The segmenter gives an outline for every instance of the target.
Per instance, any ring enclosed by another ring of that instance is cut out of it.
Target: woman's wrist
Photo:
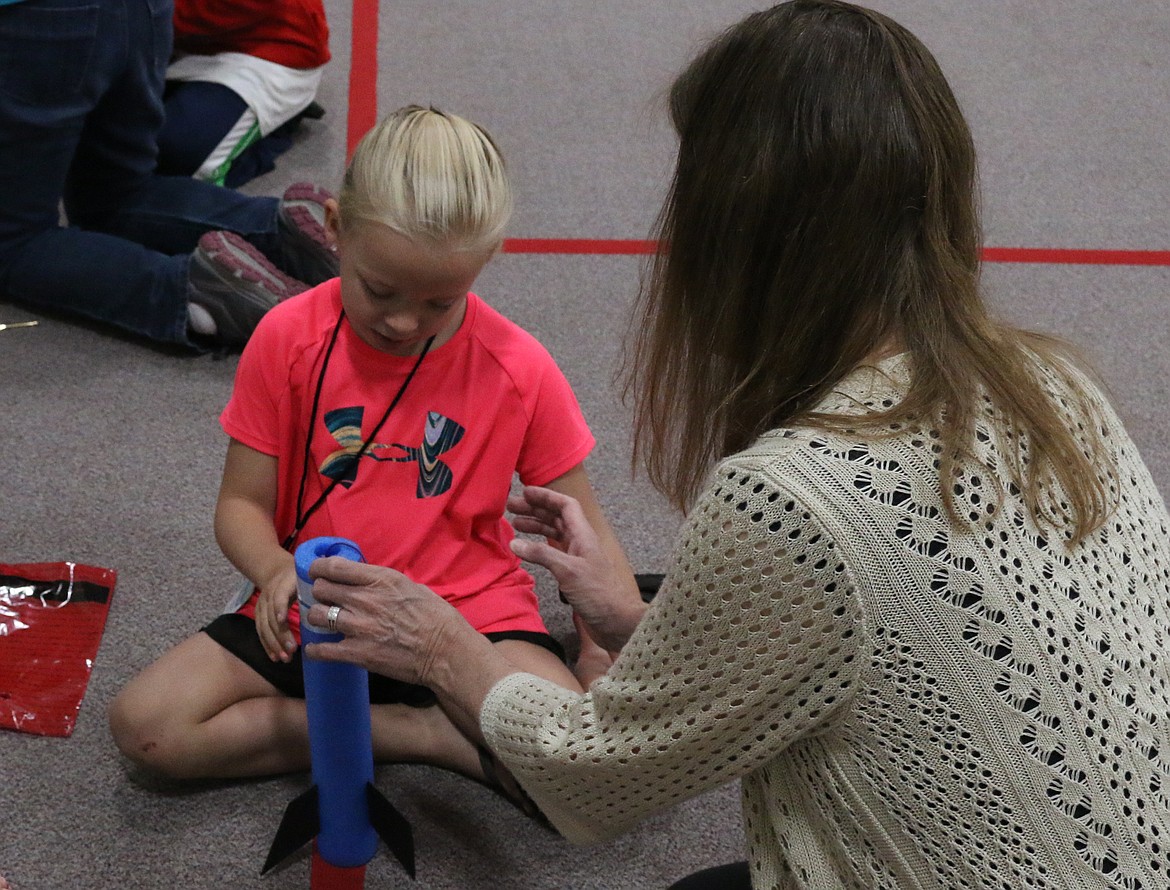
[[[435,692],[449,717],[471,738],[481,739],[480,712],[484,701],[491,689],[503,678],[516,672],[516,668],[501,655],[489,640],[461,619],[462,627],[451,627],[435,635],[421,666],[419,681]]]
[[[610,654],[616,656],[629,640],[646,612],[648,605],[639,598],[625,601],[621,610],[616,616],[604,639],[599,641]]]

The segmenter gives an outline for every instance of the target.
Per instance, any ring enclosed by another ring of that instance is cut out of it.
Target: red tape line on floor
[[[377,99],[378,65],[377,61],[379,0],[354,0],[352,11],[351,36],[351,63],[348,88],[347,141],[347,157],[351,156],[362,136],[373,127],[377,119]]]
[[[1141,251],[986,247],[982,253],[983,261],[991,263],[1012,263],[1094,265],[1170,266],[1170,251]],[[654,254],[657,242],[649,240],[619,239],[561,239],[514,238],[504,240],[503,252],[522,254],[635,255]]]
[[[1098,265],[1170,266],[1170,251],[1099,250],[1026,248],[986,247],[983,251],[983,258],[985,262],[1011,263]]]
[[[613,255],[629,255],[652,254],[656,251],[656,242],[649,240],[594,239],[552,239],[530,238],[511,238],[504,241],[503,251],[507,253],[582,254]]]

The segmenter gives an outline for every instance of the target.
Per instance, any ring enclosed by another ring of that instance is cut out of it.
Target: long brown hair
[[[836,0],[795,0],[752,15],[723,33],[677,77],[670,94],[670,109],[680,140],[675,176],[657,226],[660,247],[641,292],[626,355],[625,390],[635,402],[634,459],[644,461],[652,482],[684,511],[701,489],[713,461],[747,447],[762,432],[794,421],[875,431],[901,419],[932,418],[942,434],[941,479],[948,479],[970,453],[984,391],[1020,433],[1008,454],[1032,515],[1066,526],[1077,541],[1106,519],[1109,499],[1092,463],[1106,453],[1098,440],[1087,457],[1046,392],[1037,369],[1064,351],[1059,342],[998,323],[988,316],[979,285],[981,239],[974,146],[968,126],[937,62],[916,37],[884,15]],[[844,419],[815,414],[812,409],[848,374],[892,339],[910,354],[911,378],[906,398],[888,411]],[[1057,508],[1045,491],[1052,480],[1064,487],[1068,508]],[[955,519],[950,485],[940,484],[947,509]]]

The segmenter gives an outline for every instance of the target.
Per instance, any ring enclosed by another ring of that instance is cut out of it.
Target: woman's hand
[[[591,637],[610,654],[617,653],[629,638],[645,610],[627,563],[615,563],[612,550],[607,550],[577,500],[549,489],[530,486],[508,500],[508,510],[514,514],[513,524],[518,532],[543,536],[545,541],[517,538],[512,541],[512,549],[521,559],[544,566],[554,575],[565,600],[584,623]]]
[[[494,684],[516,670],[486,637],[477,632],[450,604],[430,590],[392,569],[351,561],[341,557],[317,558],[310,567],[316,604],[303,618],[317,627],[327,627],[330,607],[340,607],[333,625],[345,637],[340,642],[308,644],[304,654],[310,659],[351,663],[392,678],[429,687],[435,692],[445,713],[470,740],[483,742],[478,717],[484,699]]]
[[[341,557],[328,557],[315,560],[309,570],[315,581],[312,592],[317,603],[306,616],[316,628],[327,628],[329,607],[341,607],[333,626],[346,637],[340,642],[308,645],[306,654],[319,660],[348,662],[402,681],[431,686],[436,682],[435,669],[460,648],[476,645],[482,638],[452,606],[428,588],[414,582],[394,569],[351,561]]]
[[[297,594],[295,563],[290,558],[273,577],[265,579],[259,586],[260,592],[255,609],[255,622],[258,636],[270,660],[288,662],[296,649],[296,642],[288,623],[288,613],[290,604]]]

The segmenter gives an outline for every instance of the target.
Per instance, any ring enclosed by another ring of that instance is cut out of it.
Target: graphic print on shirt
[[[421,443],[418,447],[397,443],[371,443],[363,455],[379,462],[410,463],[418,466],[418,477],[416,491],[416,498],[435,497],[446,492],[452,484],[453,476],[450,467],[439,458],[458,444],[465,432],[465,427],[437,412],[429,411],[425,420]],[[359,465],[359,451],[364,441],[361,429],[364,407],[356,406],[327,411],[323,420],[330,433],[341,447],[329,455],[319,467],[322,474],[348,488],[356,481]],[[403,454],[395,456],[380,456],[374,452],[384,449],[399,449]]]

